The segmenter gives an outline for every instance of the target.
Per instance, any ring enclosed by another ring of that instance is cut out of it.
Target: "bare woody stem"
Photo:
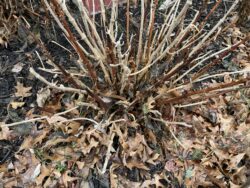
[[[231,48],[224,52],[219,55],[219,57],[218,57],[213,61],[205,66],[198,72],[192,77],[192,80],[194,80],[198,78],[211,68],[213,66],[220,62],[222,58],[223,58],[231,52],[235,50],[236,50],[236,49],[239,45],[244,44],[248,39],[249,41],[250,36],[250,35],[249,35],[239,42],[231,47]]]
[[[76,88],[73,88],[62,86],[59,87],[54,84],[53,84],[49,82],[43,77],[36,72],[33,68],[30,68],[30,73],[32,74],[38,79],[49,86],[51,88],[65,92],[71,92],[75,93],[86,94],[86,93],[92,97],[98,103],[102,109],[107,110],[108,110],[107,104],[103,101],[102,102],[101,98],[88,88],[87,87],[85,88],[80,87],[77,83]],[[75,82],[73,79],[73,78],[71,79]]]
[[[220,4],[222,1],[223,0],[219,0],[210,11],[209,13],[202,22],[199,27],[199,30],[203,30],[202,29],[206,23],[209,18],[214,12]],[[186,33],[181,39],[177,45],[176,44],[177,49],[183,41],[188,35],[188,33]],[[201,31],[196,37],[191,40],[190,41],[191,44],[192,42],[193,41],[198,37],[201,35]],[[197,15],[197,19],[196,17],[195,23],[197,22],[201,15],[201,10],[198,17]],[[205,2],[204,2],[204,4],[207,4]],[[205,5],[203,5],[203,6],[204,7]]]
[[[208,14],[200,25],[199,28],[199,30],[202,29],[205,24],[209,18],[221,3],[222,1],[223,0],[218,0],[211,10],[210,10],[209,14]]]
[[[191,99],[187,101],[192,103],[198,101],[205,100],[220,96],[221,95],[231,92],[233,92],[237,91],[241,89],[249,88],[249,86],[243,86],[239,87],[231,89],[227,89],[217,92],[216,92],[212,94],[207,94],[209,95],[199,97],[195,99]],[[182,99],[185,100],[186,102],[186,99]]]
[[[144,28],[145,10],[145,0],[141,0],[141,16],[140,25],[139,38],[138,49],[136,57],[136,71],[139,67],[140,62],[141,63],[142,52],[143,42],[143,32]]]
[[[245,79],[241,79],[237,81],[228,83],[223,83],[219,85],[214,87],[210,87],[195,91],[191,91],[187,93],[180,96],[179,96],[165,100],[160,99],[163,105],[164,104],[177,103],[182,100],[185,99],[185,100],[189,98],[190,96],[194,96],[195,95],[209,93],[209,92],[225,88],[227,88],[237,85],[245,83],[250,79],[248,78],[243,78]]]
[[[68,91],[75,92],[80,91],[80,93],[85,91],[86,89],[87,94],[88,94],[99,104],[102,109],[107,110],[108,108],[107,104],[97,95],[89,89],[87,88],[82,88],[66,70],[60,64],[55,62],[43,43],[42,42],[42,41],[37,38],[32,32],[25,27],[24,27],[29,33],[40,47],[46,55],[49,60],[60,70],[64,77],[64,81],[67,83],[71,84],[76,88],[72,88],[66,91]],[[38,78],[43,78],[38,76],[37,76],[38,74],[33,70],[35,69],[31,69],[31,72]],[[51,88],[62,90],[62,88],[57,88],[54,86]],[[44,82],[44,80],[42,79],[39,80],[42,81],[47,84],[51,86],[48,82]],[[64,87],[65,91],[67,90]]]
[[[250,39],[250,35],[249,35],[246,37],[241,41],[231,47],[231,48],[224,52],[220,54],[218,58],[215,59],[215,60],[204,67],[197,73],[192,77],[192,80],[194,80],[198,78],[210,68],[214,65],[218,63],[223,58],[231,52],[235,50],[239,45],[243,44]],[[159,86],[162,84],[166,81],[167,81],[172,78],[173,74],[174,75],[191,63],[195,58],[204,48],[204,47],[208,45],[205,45],[197,51],[193,56],[187,59],[187,61],[182,64],[177,68],[174,70],[168,73],[154,85]],[[184,59],[186,58],[181,58]]]
[[[146,61],[148,60],[150,48],[151,46],[153,33],[155,20],[155,12],[156,8],[158,5],[158,0],[155,0],[154,4],[152,8],[152,17],[149,27],[149,37],[148,35],[149,39],[148,37],[147,52],[146,51],[147,56]]]
[[[126,44],[128,49],[130,44],[129,38],[130,40],[130,32],[129,34],[130,30],[130,26],[129,28],[130,20],[130,14],[129,10],[130,4],[130,0],[127,1],[126,14],[126,41],[127,39]]]
[[[109,64],[113,64],[113,65],[117,64],[117,60],[115,55],[114,52],[114,44],[112,43],[112,39],[111,41],[109,34],[107,37],[107,60]],[[113,81],[114,85],[116,83],[117,79],[117,72],[115,67],[112,67],[111,70],[112,77],[111,77]]]
[[[46,55],[46,56],[60,71],[63,75],[65,80],[63,80],[67,83],[72,84],[75,88],[80,89],[82,89],[77,83],[71,75],[58,63],[53,60],[53,58],[46,48],[42,41],[37,38],[28,28],[24,27],[26,30],[32,37],[42,50]]]
[[[92,65],[87,58],[79,45],[76,40],[65,18],[63,11],[59,9],[60,6],[56,0],[52,0],[52,2],[55,8],[55,10],[59,17],[67,32],[66,34],[69,40],[76,51],[81,59],[83,64],[87,67],[89,74],[93,81],[96,83],[97,79],[96,71],[94,69]]]

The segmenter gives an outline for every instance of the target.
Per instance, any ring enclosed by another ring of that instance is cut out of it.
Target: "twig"
[[[61,86],[57,86],[57,85],[47,81],[46,79],[39,74],[31,67],[29,70],[31,74],[35,76],[38,79],[47,85],[51,88],[61,91],[66,92],[70,92],[83,94],[87,94],[87,92],[88,91],[79,89],[68,87],[66,87],[62,85]]]
[[[109,109],[108,108],[107,104],[97,95],[87,87],[83,89],[85,89],[86,90],[73,88],[62,86],[64,85],[59,86],[59,87],[54,84],[49,82],[43,77],[39,74],[38,74],[31,66],[30,71],[35,77],[49,86],[49,87],[66,92],[71,92],[83,94],[88,94],[93,98],[94,98],[99,105],[105,110]]]
[[[199,102],[193,103],[182,105],[174,105],[175,108],[185,108],[199,105],[205,104],[208,102],[206,101],[203,101]]]
[[[112,133],[110,137],[108,146],[105,159],[101,173],[101,174],[105,174],[108,164],[109,160],[111,156],[111,150],[113,147],[112,148],[113,141],[115,134],[116,133]]]
[[[59,15],[59,19],[61,19],[61,21],[66,31],[65,33],[69,39],[69,40],[81,59],[83,64],[86,65],[87,68],[91,77],[95,83],[97,80],[97,76],[95,71],[92,65],[86,57],[76,40],[68,25],[67,21],[65,19],[63,11],[62,12],[59,8],[59,4],[56,0],[52,0],[53,5],[54,4],[57,15]]]
[[[182,148],[186,150],[187,149],[186,146],[184,146],[182,142],[176,137],[174,133],[169,126],[171,124],[177,124],[185,126],[191,128],[192,126],[193,125],[189,125],[184,122],[169,122],[162,119],[155,118],[151,118],[157,121],[159,121],[165,124],[165,126],[167,126],[169,131],[176,141]]]
[[[198,45],[196,45],[190,53],[189,56],[190,57],[205,44],[206,40],[214,33],[216,29],[218,29],[223,22],[224,22],[227,17],[232,11],[238,3],[239,1],[240,0],[235,0],[233,4],[223,17],[224,18],[221,18],[217,24],[208,32],[206,36],[204,36]]]
[[[22,124],[34,122],[42,120],[48,120],[46,121],[51,122],[50,119],[54,119],[52,118],[63,115],[68,113],[75,109],[79,108],[79,106],[75,106],[77,107],[74,107],[65,111],[57,113],[50,117],[46,116],[38,117],[40,118],[35,118],[31,119],[18,122],[7,124],[0,124],[0,127],[10,127],[20,125]],[[79,117],[80,118],[76,118],[64,120],[63,120],[58,123],[64,123],[73,121],[82,120],[89,121],[93,123],[97,126],[98,126],[101,124],[97,122],[92,119]]]
[[[57,45],[63,49],[71,54],[73,53],[68,49],[55,41],[51,41],[51,43],[53,43]]]
[[[137,66],[136,71],[139,67],[140,62],[141,64],[140,60],[141,62],[142,50],[143,41],[142,39],[144,28],[144,24],[145,8],[145,0],[141,0],[141,15],[140,24],[139,39],[138,49],[136,57],[136,68]]]
[[[162,122],[165,124],[173,125],[177,125],[186,126],[184,127],[192,128],[192,125],[190,125],[184,122],[178,122],[170,121],[166,121],[162,119],[155,118],[151,117],[151,119]]]
[[[245,43],[250,37],[250,35],[246,37],[242,40],[236,44],[232,46],[228,49],[222,53],[220,54],[219,55],[215,60],[208,64],[195,74],[192,78],[192,80],[194,80],[198,78],[211,68],[212,66],[220,62],[222,58],[223,58],[231,52],[235,50],[238,46]]]
[[[204,88],[206,89],[199,89],[201,90],[187,92],[187,93],[180,96],[179,96],[162,101],[162,103],[166,104],[175,103],[176,103],[184,99],[187,100],[188,98],[189,97],[195,95],[209,93],[209,92],[225,88],[228,88],[233,86],[242,84],[248,81],[248,78],[242,78],[244,79],[240,79],[240,80],[228,83],[224,83],[217,85],[219,86]]]
[[[146,41],[147,46],[146,51],[145,49],[146,55],[146,61],[147,63],[150,54],[150,50],[152,43],[152,39],[154,27],[155,21],[155,14],[156,8],[158,5],[158,0],[154,0],[156,1],[152,1],[151,4],[151,11],[149,23],[150,23],[148,30],[148,35],[147,33],[148,37],[147,35],[148,39],[147,43]]]
[[[205,18],[202,22],[199,27],[199,30],[201,30],[204,26],[209,18],[214,12],[220,4],[221,4],[222,0],[218,0],[216,3]]]
[[[203,81],[207,79],[218,77],[225,76],[226,75],[239,74],[246,73],[250,73],[250,70],[243,70],[239,71],[229,72],[224,72],[219,74],[215,74],[203,77],[194,81],[195,82],[199,82]]]
[[[0,125],[0,127],[10,127],[23,124],[26,123],[37,122],[35,121],[43,120],[49,118],[48,116],[43,116],[43,117],[31,119],[22,121],[9,124],[4,124]]]
[[[128,49],[130,45],[129,41],[130,37],[130,32],[129,34],[130,30],[129,26],[130,22],[130,14],[129,9],[130,5],[130,1],[129,0],[127,1],[126,14],[126,44]]]

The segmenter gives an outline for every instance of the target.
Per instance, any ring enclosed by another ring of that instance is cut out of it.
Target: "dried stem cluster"
[[[204,104],[210,98],[238,89],[249,87],[247,83],[249,70],[214,74],[209,74],[209,70],[220,63],[230,53],[249,40],[250,34],[234,44],[229,45],[219,50],[211,49],[211,45],[226,30],[222,29],[228,16],[238,4],[239,0],[235,0],[225,14],[210,30],[206,30],[206,24],[222,1],[218,0],[206,17],[202,19],[202,11],[207,7],[206,0],[200,11],[191,9],[192,0],[175,0],[173,5],[164,12],[160,12],[162,20],[160,24],[156,23],[158,0],[144,0],[138,1],[138,11],[141,15],[136,19],[132,18],[131,13],[132,9],[128,1],[125,11],[119,8],[118,0],[113,0],[111,10],[106,10],[103,0],[100,0],[101,8],[100,15],[92,17],[83,5],[82,0],[74,0],[78,5],[79,17],[75,17],[64,0],[43,0],[48,10],[63,32],[66,38],[80,59],[77,61],[78,73],[73,72],[60,63],[56,62],[44,45],[34,34],[30,33],[36,41],[47,58],[48,63],[54,67],[49,69],[44,66],[39,70],[47,73],[58,74],[64,79],[61,85],[48,80],[38,73],[37,69],[30,67],[30,73],[51,88],[64,92],[79,93],[85,101],[76,104],[72,109],[57,113],[51,117],[45,116],[15,123],[2,125],[2,127],[8,127],[36,121],[46,121],[50,125],[55,125],[83,121],[93,123],[94,129],[104,133],[109,141],[105,146],[107,151],[101,170],[98,166],[99,174],[104,174],[109,165],[114,139],[117,135],[121,141],[128,139],[123,134],[124,127],[142,127],[142,132],[148,128],[148,124],[164,126],[175,140],[183,149],[187,148],[178,138],[172,129],[173,124],[190,128],[193,126],[174,118],[175,114],[168,112],[176,108],[181,108]],[[230,82],[224,83],[205,83],[210,86],[204,87],[201,83],[205,80],[226,75],[243,74]],[[75,109],[83,105],[88,109],[85,115],[74,116],[70,118],[60,117]],[[126,151],[121,149],[123,164],[126,167],[128,159]],[[119,16],[123,12],[125,16],[122,23]],[[190,11],[194,11],[194,16],[190,19]],[[166,111],[171,115],[165,117]],[[128,145],[122,145],[125,149]],[[81,132],[80,128],[76,130]]]
[[[49,4],[48,0],[44,0],[48,10],[51,14],[64,33],[67,39],[72,46],[79,57],[78,65],[80,74],[91,78],[93,84],[88,88],[85,83],[80,82],[78,76],[72,74],[62,66],[54,62],[55,67],[64,75],[65,83],[72,85],[74,88],[63,86],[57,86],[47,81],[32,68],[30,70],[33,75],[51,87],[64,91],[86,93],[93,98],[97,105],[107,112],[109,110],[108,103],[114,100],[118,104],[122,104],[126,106],[127,110],[132,110],[136,104],[140,105],[146,102],[150,96],[156,101],[166,105],[183,103],[184,100],[191,103],[243,87],[247,80],[247,77],[225,84],[219,84],[206,88],[195,90],[193,84],[201,81],[208,73],[210,68],[221,62],[221,60],[238,47],[249,39],[249,35],[237,43],[230,45],[219,51],[207,50],[207,47],[211,45],[223,31],[222,27],[228,16],[235,8],[240,0],[234,1],[232,5],[220,20],[208,31],[205,30],[206,23],[222,1],[218,1],[203,20],[201,18],[202,10],[206,8],[206,1],[200,11],[196,10],[194,16],[188,23],[186,18],[192,5],[192,0],[183,1],[175,0],[174,5],[164,12],[163,21],[159,26],[155,22],[158,0],[153,0],[149,1],[143,0],[139,1],[139,5],[140,19],[138,19],[139,30],[137,34],[133,29],[134,20],[131,16],[131,9],[129,1],[127,4],[125,14],[126,19],[124,33],[120,32],[120,22],[119,17],[120,11],[117,0],[113,0],[111,10],[106,10],[103,0],[100,0],[101,10],[99,17],[99,21],[88,13],[81,0],[76,1],[79,12],[81,17],[75,18],[69,10],[65,0],[52,0]],[[106,96],[110,100],[105,100]],[[49,59],[53,62],[53,58]]]

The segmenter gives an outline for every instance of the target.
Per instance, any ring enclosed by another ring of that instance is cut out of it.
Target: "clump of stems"
[[[91,87],[87,87],[85,83],[78,84],[79,82],[78,77],[73,75],[55,62],[56,66],[67,79],[64,80],[75,88],[70,91],[82,93],[84,90],[100,107],[106,111],[108,110],[108,106],[103,99],[109,92],[109,97],[114,98],[122,103],[126,102],[133,105],[142,101],[146,101],[148,97],[153,96],[156,101],[164,101],[164,105],[171,104],[177,104],[185,99],[185,102],[193,102],[192,96],[195,95],[197,100],[204,98],[227,91],[224,88],[232,89],[232,86],[243,87],[248,78],[246,78],[227,84],[220,84],[215,87],[204,88],[194,91],[193,84],[197,82],[208,73],[210,68],[217,65],[225,57],[239,46],[249,39],[249,36],[238,42],[219,51],[205,50],[222,32],[221,28],[226,20],[227,17],[234,9],[240,0],[234,1],[231,7],[212,29],[208,31],[204,29],[207,22],[222,1],[218,1],[203,20],[201,18],[201,12],[196,10],[193,19],[187,23],[185,21],[189,9],[192,4],[191,0],[184,1],[176,0],[172,7],[162,13],[165,16],[163,22],[156,28],[155,18],[158,4],[158,0],[150,0],[152,1],[141,0],[139,4],[140,14],[140,19],[138,19],[138,33],[133,31],[132,26],[134,21],[130,14],[130,3],[128,2],[126,8],[126,23],[119,23],[120,8],[117,0],[113,0],[111,10],[106,10],[103,0],[100,0],[101,10],[99,23],[90,15],[81,0],[77,0],[78,7],[80,18],[75,19],[69,10],[65,0],[52,0],[49,4],[48,0],[44,0],[48,10],[51,14],[64,33],[67,39],[79,57],[78,66],[82,75],[89,77],[93,83]],[[32,67],[31,71],[39,80],[44,81]],[[67,91],[71,90],[65,86],[55,88]],[[120,24],[125,25],[124,33],[119,30]],[[158,89],[166,87],[165,92],[159,94]],[[159,73],[154,74],[156,67],[162,67]],[[207,7],[205,2],[202,8]],[[175,96],[170,94],[175,92]],[[73,27],[76,33],[72,31]]]

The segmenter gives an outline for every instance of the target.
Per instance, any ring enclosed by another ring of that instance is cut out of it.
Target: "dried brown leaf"
[[[24,87],[24,85],[22,83],[18,82],[17,83],[16,87],[15,85],[16,91],[15,96],[17,97],[21,97],[23,98],[28,97],[32,95],[32,93],[30,93],[30,89],[31,91],[32,87]]]
[[[71,172],[72,171],[68,170],[64,172],[62,176],[62,180],[64,185],[67,187],[68,187],[68,183],[76,180],[81,179],[77,177],[72,177],[69,175]]]
[[[23,106],[25,103],[23,102],[16,102],[14,101],[9,104],[11,105],[13,109],[16,109]]]
[[[50,176],[51,172],[51,170],[47,167],[45,165],[41,165],[40,174],[36,179],[36,182],[37,186],[41,186],[45,178]]]

